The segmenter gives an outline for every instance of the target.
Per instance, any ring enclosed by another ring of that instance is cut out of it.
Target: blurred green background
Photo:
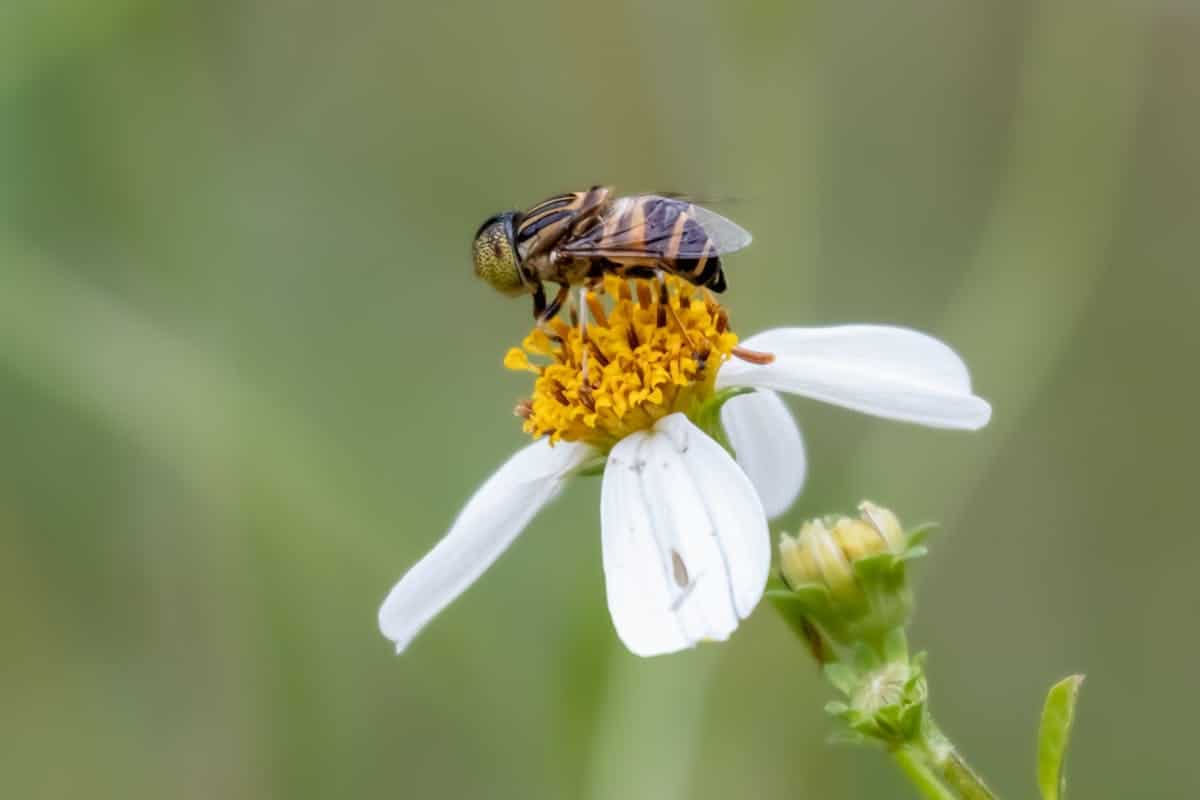
[[[812,463],[809,487],[783,526],[872,497],[912,520],[941,519],[946,529],[920,570],[916,642],[930,650],[934,713],[1006,796],[1032,796],[1035,723],[1044,689],[1068,671],[1088,672],[1070,767],[1077,798],[1197,797],[1200,787],[1194,748],[1198,538],[1194,529],[1200,225],[1200,11],[1194,2],[619,2],[599,4],[90,0],[4,0],[0,27],[0,794],[15,798],[513,797],[536,798],[906,797],[909,791],[880,754],[826,746],[828,689],[773,611],[763,605],[727,645],[647,661],[621,648],[605,610],[599,554],[598,481],[575,484],[486,576],[398,659],[376,629],[376,607],[396,578],[440,537],[463,500],[523,439],[509,409],[529,386],[499,360],[528,327],[528,303],[496,297],[469,273],[468,238],[486,214],[594,183],[735,199],[719,208],[756,233],[755,245],[728,262],[734,323],[745,334],[768,326],[866,321],[910,325],[941,336],[965,356],[996,417],[980,434],[926,431],[797,400]]]

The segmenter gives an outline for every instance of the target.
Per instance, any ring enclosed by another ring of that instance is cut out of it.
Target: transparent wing
[[[719,253],[730,253],[744,248],[752,242],[752,236],[748,231],[727,218],[701,206],[692,206],[692,212],[700,224],[710,237]]]
[[[681,198],[647,194],[624,197],[616,200],[597,226],[560,246],[563,251],[582,256],[597,256],[615,259],[691,259],[703,257],[710,247],[719,254],[732,252],[744,248],[752,241],[750,233],[732,221],[710,210]]]

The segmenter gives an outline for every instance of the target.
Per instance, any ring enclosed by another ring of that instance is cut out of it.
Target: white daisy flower
[[[706,640],[726,640],[762,597],[772,555],[767,520],[786,511],[797,497],[805,476],[805,453],[799,430],[777,391],[801,395],[877,416],[942,428],[979,429],[991,418],[989,403],[974,395],[963,360],[939,340],[905,328],[865,325],[767,330],[738,344],[724,309],[707,293],[679,280],[626,282],[609,277],[605,287],[611,308],[589,293],[592,322],[585,331],[556,320],[553,337],[538,329],[505,357],[506,366],[537,374],[532,398],[516,409],[535,441],[511,457],[470,499],[444,538],[397,582],[379,610],[380,629],[402,651],[428,622],[481,575],[576,472],[604,459],[601,505],[601,541],[608,605],[617,634],[633,653],[646,656],[675,652]],[[723,403],[734,386],[750,390]],[[736,458],[717,440],[724,435]]]

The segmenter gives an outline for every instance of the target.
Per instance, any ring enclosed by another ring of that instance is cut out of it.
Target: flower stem
[[[958,800],[955,794],[945,787],[927,763],[924,754],[908,746],[904,746],[892,751],[893,758],[901,770],[922,796],[928,800]]]
[[[940,730],[931,717],[926,716],[923,734],[917,743],[925,760],[963,800],[996,800],[996,796],[986,784],[978,773],[970,766],[949,740]]]

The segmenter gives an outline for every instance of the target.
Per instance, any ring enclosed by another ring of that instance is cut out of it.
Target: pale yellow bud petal
[[[888,545],[887,541],[875,527],[868,523],[858,519],[843,518],[836,523],[833,530],[833,535],[846,558],[849,562],[880,553],[887,549]]]
[[[780,538],[779,547],[781,572],[786,582],[793,587],[805,584],[818,584],[822,582],[821,574],[810,550],[803,544],[801,538],[783,533]]]
[[[843,553],[832,533],[821,521],[812,521],[803,526],[800,535],[802,544],[811,555],[824,582],[834,599],[845,602],[857,601],[862,597],[851,565]]]
[[[809,582],[806,570],[802,569],[801,562],[801,550],[798,540],[794,537],[786,533],[781,533],[779,542],[780,569],[786,581],[792,586]]]
[[[898,554],[904,551],[906,544],[904,532],[899,520],[893,512],[869,501],[863,501],[859,506],[863,519],[867,521],[884,537],[891,552]]]

